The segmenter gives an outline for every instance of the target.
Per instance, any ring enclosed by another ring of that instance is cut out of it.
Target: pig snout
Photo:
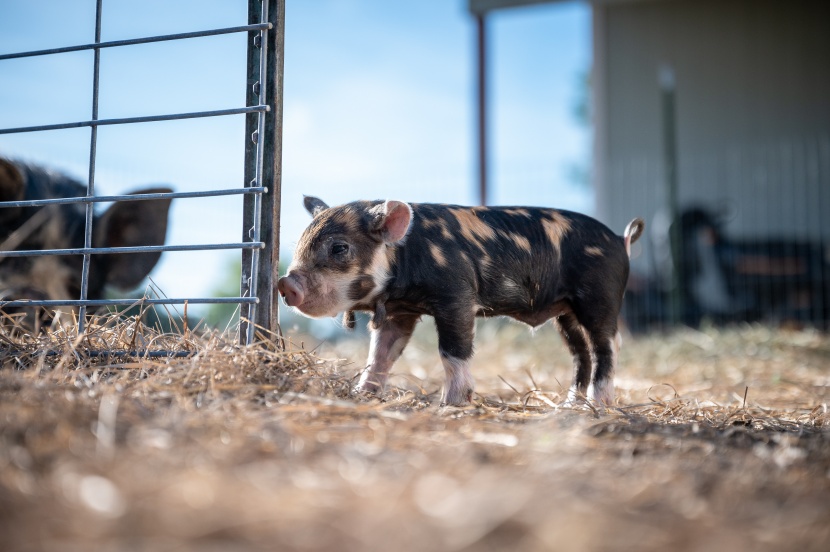
[[[301,305],[304,300],[304,292],[302,286],[297,279],[293,275],[289,274],[279,279],[277,287],[280,294],[283,298],[286,304],[291,307],[295,307]]]

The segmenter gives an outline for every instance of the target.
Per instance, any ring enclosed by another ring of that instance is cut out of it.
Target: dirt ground
[[[39,339],[11,334],[0,339],[0,551],[318,550],[830,550],[830,392],[830,338],[818,332],[757,327],[693,330],[626,339],[620,356],[616,407],[602,411],[559,407],[570,380],[570,359],[554,330],[545,327],[533,335],[521,327],[490,322],[479,326],[474,372],[478,393],[472,407],[440,407],[441,370],[432,329],[425,324],[396,367],[384,400],[349,396],[349,387],[366,354],[366,343],[354,340],[319,347],[313,355],[292,344],[286,353],[267,343],[243,349],[220,337],[158,337],[130,324],[103,324],[86,340],[75,340],[70,328]],[[137,340],[149,347],[195,351],[191,358],[85,357],[87,345],[117,350]]]

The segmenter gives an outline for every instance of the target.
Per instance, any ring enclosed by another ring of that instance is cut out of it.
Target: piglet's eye
[[[349,247],[346,243],[334,243],[331,248],[331,255],[342,255],[349,251]]]

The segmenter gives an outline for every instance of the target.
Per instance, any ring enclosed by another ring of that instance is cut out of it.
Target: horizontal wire
[[[115,254],[146,253],[164,252],[171,251],[175,252],[188,251],[205,251],[235,249],[263,249],[265,246],[264,242],[239,242],[232,243],[189,245],[145,246],[98,248],[81,248],[38,250],[0,251],[0,259],[7,257],[22,257],[60,255]]]
[[[145,193],[123,195],[101,196],[86,197],[56,198],[37,200],[13,201],[0,201],[0,208],[9,207],[28,207],[58,204],[77,204],[130,201],[144,201],[148,200],[211,197],[248,194],[260,194],[267,193],[267,187],[242,188],[188,192]]]
[[[165,305],[202,304],[255,304],[259,302],[259,297],[219,297],[217,298],[134,298],[112,299],[63,300],[38,300],[18,299],[6,301],[0,301],[0,308],[13,307],[42,306],[40,307],[81,306],[93,307],[116,306]]]
[[[104,42],[23,52],[0,55],[0,61],[4,60],[64,53],[122,46],[142,44],[200,37],[212,36],[242,32],[258,31],[272,28],[271,23],[262,23],[249,25],[208,30],[157,36]]]
[[[21,127],[0,129],[0,135],[42,131],[101,126],[150,122],[167,121],[220,116],[264,112],[271,111],[267,104],[247,107],[219,110],[162,115],[93,120],[67,123]]]

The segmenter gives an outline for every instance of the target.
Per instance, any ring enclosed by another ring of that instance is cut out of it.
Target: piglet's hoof
[[[614,389],[613,382],[606,380],[600,382],[592,383],[589,387],[587,392],[588,400],[596,407],[602,407],[609,408],[614,406]]]
[[[361,394],[373,396],[379,396],[383,390],[383,386],[378,382],[374,380],[369,379],[365,379],[360,381],[354,388],[353,393],[359,395]]]
[[[587,398],[584,392],[579,391],[576,387],[572,386],[569,390],[566,399],[561,406],[567,408],[575,408],[582,407],[586,406]]]
[[[465,406],[470,404],[472,400],[473,388],[467,388],[465,389],[450,389],[445,395],[441,403],[441,406]]]

